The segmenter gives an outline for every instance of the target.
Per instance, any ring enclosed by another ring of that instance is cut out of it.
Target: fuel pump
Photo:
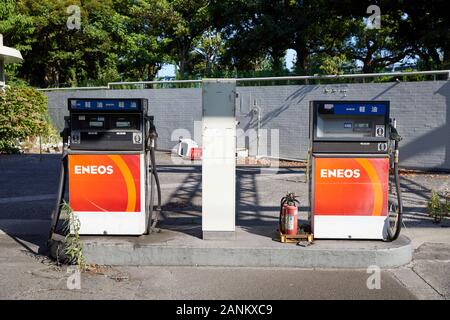
[[[403,211],[398,169],[398,146],[401,138],[395,127],[395,122],[389,118],[390,105],[388,101],[310,101],[310,141],[309,164],[310,168],[309,193],[311,227],[315,238],[334,239],[379,239],[393,241],[399,236]],[[395,188],[390,188],[390,179],[395,182]]]
[[[155,230],[161,205],[161,194],[155,156],[156,141],[158,137],[152,116],[148,116],[148,101],[144,99],[68,99],[69,116],[65,118],[65,127],[61,134],[64,146],[62,156],[58,192],[49,237],[49,246],[60,238],[55,234],[67,186],[69,190],[69,205],[80,224],[79,234],[101,235],[141,235]],[[154,196],[156,190],[158,199],[156,213],[154,209]]]

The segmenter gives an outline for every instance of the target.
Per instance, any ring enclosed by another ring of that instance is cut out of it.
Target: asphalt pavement
[[[426,214],[426,201],[431,189],[444,190],[450,186],[450,175],[442,174],[423,175],[421,174],[402,175],[402,188],[405,193],[405,228],[402,233],[410,237],[414,245],[413,261],[410,265],[393,270],[382,270],[381,275],[381,289],[368,290],[366,283],[369,275],[365,270],[334,270],[266,268],[126,267],[115,268],[106,267],[81,274],[81,289],[71,290],[67,288],[67,280],[70,275],[65,267],[58,267],[45,256],[45,241],[55,198],[59,169],[60,155],[0,155],[0,298],[15,299],[39,298],[50,299],[136,298],[161,299],[229,299],[304,299],[308,298],[325,299],[450,299],[448,276],[450,272],[450,236],[448,219],[436,226]],[[306,213],[306,189],[304,169],[300,167],[283,168],[275,175],[260,174],[260,169],[248,166],[237,168],[237,225],[255,223],[270,225],[276,221],[279,199],[287,190],[301,195],[301,212]],[[170,226],[189,223],[198,224],[201,220],[201,166],[197,163],[173,167],[167,155],[159,154],[164,211],[163,225]]]

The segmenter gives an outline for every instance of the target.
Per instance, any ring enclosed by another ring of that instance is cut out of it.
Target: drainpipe
[[[256,158],[258,158],[259,154],[260,141],[260,137],[261,119],[261,109],[257,104],[257,102],[255,98],[253,105],[252,112],[257,115],[257,147]]]

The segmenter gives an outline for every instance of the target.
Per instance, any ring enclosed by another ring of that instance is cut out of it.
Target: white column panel
[[[205,232],[235,232],[235,171],[236,133],[235,110],[236,84],[234,80],[212,79],[203,81],[202,100],[203,107],[202,132],[202,146],[203,150],[202,159],[202,228],[205,238]]]

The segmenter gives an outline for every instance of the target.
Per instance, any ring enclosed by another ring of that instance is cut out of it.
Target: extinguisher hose
[[[280,203],[279,221],[279,228],[281,233],[281,225],[282,221],[281,220],[282,216],[283,206],[286,202],[286,197],[282,197]]]

